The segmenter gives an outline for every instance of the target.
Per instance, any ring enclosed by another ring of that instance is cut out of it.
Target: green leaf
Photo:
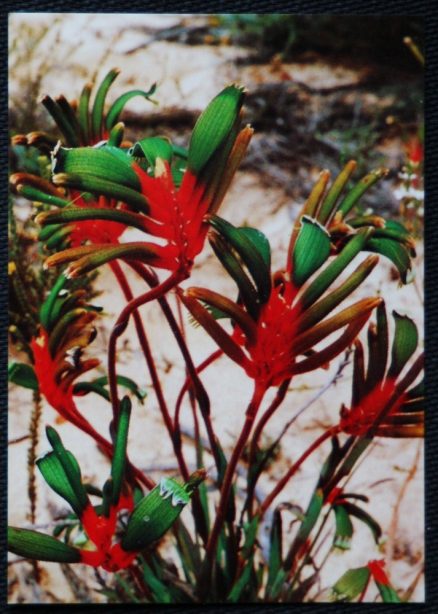
[[[260,231],[254,228],[248,227],[240,227],[239,230],[248,237],[248,238],[254,245],[259,252],[263,259],[269,271],[271,267],[271,251],[269,242],[266,236]]]
[[[23,184],[18,184],[16,189],[19,194],[24,197],[32,201],[36,202],[40,202],[45,204],[52,205],[59,207],[65,207],[69,202],[68,200],[61,197],[57,197],[51,194],[47,194],[43,191],[39,189],[29,185]]]
[[[369,580],[370,574],[368,567],[361,567],[359,568],[351,569],[344,573],[332,588],[335,600],[338,601],[350,602],[361,594],[364,590]]]
[[[81,561],[81,556],[78,550],[62,542],[51,536],[45,535],[35,531],[12,527],[8,527],[8,550],[22,557],[44,561],[50,561],[62,563],[76,563]]]
[[[301,222],[301,227],[294,247],[292,269],[292,279],[295,286],[299,287],[328,259],[330,252],[330,236],[326,229],[315,220],[303,215]]]
[[[321,224],[325,224],[332,215],[335,209],[336,204],[340,195],[347,183],[351,175],[354,171],[357,165],[355,161],[349,161],[344,167],[337,177],[324,199],[321,205],[318,215],[318,220]]]
[[[57,458],[59,461],[65,474],[67,482],[73,491],[77,501],[77,509],[74,509],[79,516],[83,510],[89,503],[88,497],[83,484],[82,484],[79,466],[72,453],[65,449],[61,439],[56,430],[49,426],[46,426],[46,434]]]
[[[196,478],[194,473],[186,484],[182,485],[172,478],[162,478],[160,482],[134,509],[129,519],[121,544],[123,549],[130,551],[137,551],[141,550],[164,535],[177,519],[185,506],[190,500],[192,492],[205,477],[205,471]]]
[[[116,147],[110,146],[104,146],[100,147],[80,147],[73,149],[59,148],[53,153],[52,173],[64,173],[82,175],[82,174],[91,175],[95,177],[113,182],[138,191],[140,190],[140,182],[135,172],[132,167],[130,158],[124,151]]]
[[[406,247],[397,241],[387,238],[371,238],[367,243],[366,250],[380,254],[391,260],[396,267],[404,284],[407,282],[407,274],[411,267],[411,259],[408,251]]]
[[[50,96],[47,95],[42,98],[41,102],[50,114],[54,120],[65,139],[67,145],[71,147],[79,147],[79,140],[69,120],[61,108]]]
[[[92,88],[92,84],[88,83],[84,87],[81,93],[79,101],[78,109],[78,113],[79,121],[81,128],[81,132],[82,142],[87,145],[90,141],[90,124],[89,105]]]
[[[139,214],[109,207],[93,207],[89,208],[81,207],[68,207],[61,210],[39,214],[36,219],[37,223],[42,224],[49,224],[49,226],[87,220],[102,220],[120,223],[140,230],[145,232],[145,217]],[[48,238],[43,236],[47,226],[39,233],[39,240],[45,241]],[[58,229],[55,226],[51,234]]]
[[[351,540],[353,533],[353,526],[345,505],[335,505],[333,509],[335,516],[336,527],[333,546],[342,550],[348,550],[351,546]]]
[[[116,439],[114,445],[114,450],[111,469],[111,477],[113,482],[112,489],[112,503],[116,506],[119,500],[125,471],[127,457],[126,450],[128,438],[128,433],[131,410],[132,406],[129,398],[125,395],[120,404],[120,412],[118,420]]]
[[[374,518],[364,510],[360,508],[354,504],[350,503],[345,503],[344,506],[349,515],[353,516],[359,520],[366,524],[371,531],[377,545],[382,535],[382,530],[380,526]]]
[[[396,592],[392,587],[388,585],[384,585],[376,581],[376,586],[377,586],[380,594],[384,603],[401,603],[401,600]]]
[[[123,123],[119,122],[114,125],[111,129],[108,140],[108,146],[113,147],[120,147],[123,141],[124,135],[124,130],[125,128]]]
[[[418,330],[413,320],[407,316],[402,316],[393,310],[393,315],[395,323],[395,331],[392,349],[392,361],[388,373],[388,377],[397,377],[416,350],[418,345]]]
[[[167,587],[161,580],[157,578],[152,569],[142,557],[141,560],[141,566],[143,573],[144,580],[153,593],[155,603],[171,603],[172,599]]]
[[[49,332],[53,324],[52,313],[55,303],[58,297],[59,293],[64,287],[67,282],[66,276],[62,273],[56,280],[50,293],[43,303],[40,309],[39,318],[41,323],[45,330]]]
[[[300,301],[303,311],[316,301],[344,270],[353,259],[364,247],[368,238],[372,232],[372,229],[365,229],[360,231],[347,243],[342,250],[304,291]]]
[[[387,175],[388,171],[384,167],[371,172],[361,179],[349,192],[343,200],[337,210],[339,214],[339,211],[344,218],[368,189],[382,178]]]
[[[246,563],[240,576],[237,581],[236,581],[227,598],[227,602],[236,603],[239,599],[246,586],[249,584],[251,577],[253,569],[254,561],[254,556],[251,556]]]
[[[209,218],[209,223],[238,254],[247,268],[253,279],[260,295],[262,303],[269,299],[271,288],[271,279],[270,270],[266,263],[266,259],[265,248],[260,250],[259,245],[254,242],[254,233],[249,239],[247,229],[243,230],[235,227],[230,223],[215,215]]]
[[[274,511],[270,535],[270,543],[269,556],[268,569],[267,592],[267,596],[269,596],[269,591],[275,580],[281,568],[283,562],[282,547],[282,523],[281,510],[277,508]]]
[[[145,91],[138,89],[127,92],[118,97],[111,106],[107,114],[106,119],[106,126],[109,131],[117,122],[120,115],[128,101],[135,97],[139,96],[144,98],[154,103],[155,101],[151,100],[151,96],[155,93],[157,86],[155,82],[148,91]]]
[[[155,164],[157,157],[170,162],[173,155],[173,149],[169,139],[158,137],[149,137],[138,142],[129,150],[128,155],[135,157],[145,157],[150,167],[155,168]]]
[[[93,138],[96,139],[101,138],[101,133],[103,125],[103,114],[106,97],[109,90],[112,84],[119,74],[121,72],[117,69],[111,69],[103,80],[97,91],[94,102],[91,115],[91,125]]]
[[[260,301],[255,287],[253,283],[247,275],[237,257],[233,254],[225,240],[217,233],[214,232],[210,234],[209,240],[213,250],[223,266],[228,273],[235,282],[239,290],[240,297],[248,312],[254,319],[257,319],[260,305]]]
[[[244,527],[245,540],[242,549],[241,556],[246,560],[251,554],[257,537],[257,533],[259,525],[260,520],[258,516],[254,516],[251,522],[247,523]]]
[[[135,381],[128,377],[120,375],[117,375],[116,381],[118,385],[122,386],[128,390],[142,402],[143,402],[147,395],[147,391],[144,389],[139,387]],[[100,386],[108,386],[108,376],[103,376],[92,381],[91,383],[96,384]]]
[[[226,139],[238,116],[243,102],[244,93],[243,89],[232,84],[226,88],[211,101],[205,110],[200,116],[194,128],[190,142],[188,158],[188,167],[196,176]]]
[[[36,463],[47,484],[59,495],[68,502],[71,507],[79,517],[83,509],[83,503],[71,486],[69,479],[59,459],[54,452],[49,452],[37,459]],[[77,474],[79,479],[81,479],[80,469],[74,456],[69,452],[67,452]]]
[[[30,389],[36,391],[39,389],[38,381],[35,374],[34,368],[30,365],[22,363],[11,362],[8,366],[8,381],[22,387]]]
[[[55,185],[66,186],[94,194],[107,196],[107,197],[121,201],[132,206],[133,209],[148,214],[149,208],[146,198],[136,190],[102,178],[97,177],[91,174],[83,172],[82,174],[78,174],[60,173],[53,175],[52,180]]]

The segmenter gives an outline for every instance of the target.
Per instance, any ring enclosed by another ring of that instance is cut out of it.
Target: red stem
[[[109,341],[108,350],[108,373],[110,394],[115,422],[117,426],[119,410],[119,401],[117,391],[116,368],[116,352],[117,340],[124,332],[128,324],[130,316],[141,306],[163,295],[168,291],[175,287],[180,281],[180,275],[177,273],[172,273],[168,279],[145,293],[129,301],[120,314],[112,330]]]
[[[65,416],[68,421],[87,434],[92,437],[110,459],[112,458],[114,449],[112,443],[106,439],[98,432],[94,428],[82,415],[78,409],[72,398],[71,403],[71,408],[64,408],[63,412],[58,410],[61,415]],[[128,461],[128,468],[136,478],[138,480],[145,485],[148,489],[152,489],[156,484],[146,476],[136,467]]]
[[[220,457],[216,440],[216,436],[210,418],[210,404],[208,396],[202,383],[198,376],[198,370],[194,364],[183,335],[165,296],[158,299],[160,305],[166,318],[179,347],[185,362],[189,376],[186,381],[193,383],[194,388],[198,393],[197,397],[206,428],[207,433],[212,452],[218,469],[220,466]],[[127,263],[149,284],[153,286],[157,283],[153,275],[140,263],[132,261]],[[177,402],[173,427],[173,432],[175,437],[175,441],[180,443],[179,412],[180,404],[179,397]]]
[[[259,511],[259,515],[261,519],[268,508],[269,508],[273,501],[283,489],[291,478],[297,471],[308,457],[325,441],[341,431],[340,426],[338,425],[332,427],[326,431],[311,444],[310,446],[289,469],[287,472],[261,504]]]
[[[252,439],[249,457],[249,465],[253,462],[255,457],[257,444],[263,430],[269,420],[285,398],[291,379],[290,377],[289,379],[282,383],[278,389],[275,397],[271,404],[263,414],[255,427]]]
[[[174,428],[164,395],[150,347],[140,314],[136,308],[133,312],[134,322],[141,347],[145,357],[162,416],[166,427],[172,442],[180,470],[184,480],[188,480],[189,474],[187,466],[183,457],[181,447],[176,445]],[[133,295],[126,278],[119,264],[115,260],[111,265],[129,305],[134,302]],[[115,394],[117,399],[117,388]],[[156,288],[161,287],[157,284]]]
[[[224,522],[233,479],[237,464],[247,442],[257,413],[258,409],[266,391],[265,387],[259,385],[256,381],[253,395],[246,412],[246,416],[244,424],[238,440],[235,446],[230,459],[227,465],[220,494],[219,505],[214,525],[209,538],[206,549],[206,559],[208,567],[208,573],[204,580],[208,583],[210,578],[214,557],[215,550],[218,538]]]

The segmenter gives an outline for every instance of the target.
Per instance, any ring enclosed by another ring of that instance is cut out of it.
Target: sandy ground
[[[132,85],[147,86],[155,80],[160,83],[158,100],[200,110],[223,85],[236,80],[250,87],[264,76],[260,68],[241,70],[232,62],[246,51],[229,47],[190,47],[162,41],[155,41],[131,54],[125,53],[144,43],[144,35],[133,26],[167,27],[176,21],[172,16],[105,16],[77,15],[68,25],[61,19],[57,43],[63,51],[75,37],[76,52],[69,53],[67,65],[54,61],[42,80],[41,91],[60,92],[77,91],[98,64],[100,75],[108,68],[119,65],[123,70],[113,95]],[[385,539],[380,553],[363,525],[356,525],[352,549],[342,554],[334,554],[322,574],[322,587],[331,586],[347,568],[365,564],[368,559],[386,557],[391,578],[396,588],[406,589],[417,574],[423,562],[423,445],[415,440],[392,440],[380,439],[352,477],[349,489],[369,495],[370,503],[367,507],[381,524]],[[291,201],[282,190],[265,184],[253,173],[238,173],[220,214],[237,225],[247,223],[260,229],[268,236],[275,254],[274,265],[282,266],[291,225],[300,203]],[[267,493],[295,458],[328,426],[336,422],[341,402],[348,403],[351,374],[347,366],[340,381],[302,413],[283,440],[280,456],[259,486]],[[228,453],[242,424],[252,387],[229,359],[223,358],[202,377],[211,399],[214,425]],[[129,448],[132,461],[157,479],[166,471],[176,472],[176,464],[151,390],[143,407],[137,403],[133,416]],[[32,568],[26,563],[14,562],[10,567],[10,602],[77,602],[85,599],[102,600],[100,596],[77,587],[74,591],[56,564],[43,564],[44,573],[40,589],[31,582]],[[413,317],[421,329],[423,316],[422,295],[421,245],[416,270],[416,283],[400,288],[390,279],[391,267],[383,261],[357,293],[356,297],[380,294],[386,299],[389,314],[394,308]],[[168,401],[171,407],[184,380],[184,369],[179,352],[155,306],[147,306],[142,311]],[[337,370],[340,361],[334,361],[328,371],[321,370],[295,379],[286,400],[266,428],[266,437],[275,438],[286,422],[311,400]],[[26,459],[28,444],[26,440],[9,447],[9,522],[16,526],[29,526]],[[108,464],[89,439],[67,423],[56,425],[68,448],[77,453],[85,478],[100,486],[108,471]],[[99,325],[99,336],[89,351],[105,361],[107,332],[124,304],[110,271],[105,269],[99,277],[99,287],[105,291],[99,299],[105,314]],[[279,501],[287,500],[305,506],[328,448],[323,446],[308,460]],[[202,285],[234,297],[233,285],[223,274],[208,246],[197,262],[190,285]],[[131,324],[119,347],[120,373],[134,378],[138,384],[150,390],[150,384]],[[9,439],[19,438],[28,432],[31,399],[28,393],[12,388],[10,392]],[[318,67],[293,65],[288,68],[297,80],[314,82],[353,81],[359,76],[341,67],[336,71],[321,63]],[[37,475],[38,498],[37,525],[49,529],[54,515],[65,507]],[[103,434],[108,429],[109,409],[105,402],[90,396],[80,400],[80,409]],[[187,324],[186,331],[195,362],[199,362],[215,348],[202,329]],[[43,432],[44,425],[57,423],[54,411],[44,404],[39,453],[47,449]],[[10,27],[19,28],[32,19],[29,15],[12,15]],[[79,575],[88,588],[97,586],[92,571],[85,569]],[[420,580],[413,594],[412,601],[424,600],[424,584]],[[191,430],[190,409],[185,405],[182,415],[182,426]],[[185,445],[189,462],[193,462],[193,447],[187,438]],[[141,281],[131,277],[131,283],[137,293],[142,289]],[[132,101],[132,109],[141,112],[144,101]],[[39,70],[37,54],[35,64],[19,70]],[[115,41],[112,51],[104,56],[112,36]],[[11,80],[11,95],[20,80]],[[91,63],[90,57],[104,60]],[[415,471],[414,478],[408,480],[409,473]]]

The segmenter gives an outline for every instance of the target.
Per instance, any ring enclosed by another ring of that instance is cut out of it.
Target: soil
[[[225,84],[237,81],[249,88],[247,116],[256,129],[254,141],[221,209],[221,215],[236,225],[246,224],[259,228],[270,238],[276,268],[283,265],[291,225],[315,178],[324,166],[336,171],[344,144],[341,128],[357,117],[356,130],[371,120],[371,129],[381,126],[372,137],[373,156],[368,151],[361,162],[366,166],[376,153],[394,173],[366,204],[386,213],[399,206],[393,192],[403,155],[401,132],[385,120],[394,110],[398,90],[373,83],[372,67],[344,62],[336,65],[318,56],[283,65],[277,57],[264,64],[248,64],[249,49],[223,45],[186,45],[183,40],[165,40],[159,35],[173,26],[187,27],[206,24],[203,17],[184,18],[168,15],[51,15],[13,14],[10,19],[12,38],[24,27],[50,26],[44,42],[24,64],[11,52],[10,97],[18,97],[26,77],[33,79],[38,93],[77,93],[97,68],[100,76],[115,65],[122,69],[111,96],[115,97],[131,87],[147,87],[158,81],[157,107],[136,98],[130,103],[127,124],[134,137],[152,130],[185,141],[197,114]],[[384,539],[379,551],[365,526],[357,524],[351,550],[333,554],[321,573],[320,588],[330,587],[348,568],[360,566],[373,558],[385,558],[394,588],[406,590],[422,569],[424,555],[423,454],[422,441],[379,439],[351,479],[348,490],[369,495],[368,509],[383,527]],[[266,427],[266,442],[276,438],[286,422],[308,404],[284,438],[277,458],[260,484],[261,492],[268,492],[291,464],[325,428],[336,423],[341,402],[349,403],[351,364],[346,365],[335,385],[310,403],[337,371],[343,357],[324,369],[296,379],[285,401]],[[129,450],[132,461],[157,480],[164,474],[178,473],[132,324],[119,345],[119,373],[130,376],[149,392],[144,405],[137,404],[133,413]],[[55,564],[39,564],[41,582],[35,583],[35,568],[11,554],[9,570],[9,603],[68,603],[105,601],[92,569],[77,566],[68,574]],[[228,454],[241,427],[252,387],[230,360],[223,357],[201,376],[212,400],[213,424]],[[356,296],[384,295],[389,314],[393,308],[414,318],[421,332],[423,320],[422,283],[422,244],[419,240],[415,282],[400,288],[394,280],[393,267],[384,260],[357,292]],[[185,377],[181,356],[155,305],[141,309],[170,408],[174,402]],[[38,454],[47,450],[43,426],[55,423],[67,447],[78,454],[84,477],[100,487],[109,464],[87,437],[68,424],[59,422],[52,408],[43,403]],[[30,443],[27,438],[9,446],[9,523],[15,526],[29,527],[27,452]],[[124,304],[110,271],[104,269],[98,279],[104,313],[91,353],[101,359],[104,374],[107,335]],[[308,460],[277,502],[286,501],[305,507],[329,447],[323,446]],[[233,284],[225,277],[210,248],[206,247],[196,265],[189,285],[202,285],[233,297]],[[30,392],[11,387],[9,401],[9,441],[27,436],[32,402]],[[37,474],[37,511],[35,527],[47,532],[65,507]],[[108,431],[109,405],[91,395],[80,399],[81,410],[101,433]],[[209,336],[186,321],[186,334],[196,363],[200,362],[215,348]],[[189,465],[194,465],[189,404],[185,405],[181,416]],[[420,577],[410,600],[424,601],[424,581]],[[143,291],[142,281],[130,275],[134,294]],[[404,125],[411,129],[416,119],[409,112]],[[136,233],[127,231],[126,241]]]

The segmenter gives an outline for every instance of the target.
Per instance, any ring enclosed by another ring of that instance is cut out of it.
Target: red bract
[[[71,247],[77,247],[87,242],[94,244],[111,243],[117,243],[120,237],[126,229],[126,225],[118,222],[95,219],[91,219],[73,223],[72,228],[69,235],[69,239]],[[88,208],[105,209],[111,206],[116,206],[105,197],[101,196],[91,202],[87,202],[82,198],[81,193],[72,190],[71,196],[75,206],[82,208]]]
[[[369,561],[367,566],[374,580],[380,584],[385,586],[389,586],[390,584],[388,577],[384,569],[385,563],[383,559],[381,560],[375,560]]]
[[[297,309],[292,307],[292,301],[297,291],[291,283],[286,282],[281,286],[273,287],[268,301],[261,309],[256,328],[256,336],[254,341],[236,334],[236,340],[246,346],[252,361],[244,367],[249,376],[268,387],[279,385],[293,374],[296,357],[294,350],[294,342],[297,335]]]
[[[31,346],[34,357],[34,367],[38,382],[40,391],[45,397],[51,406],[63,417],[68,420],[74,421],[80,418],[73,399],[73,383],[82,374],[96,367],[100,361],[96,359],[90,359],[83,361],[76,361],[76,364],[71,364],[67,358],[64,347],[52,356],[49,349],[49,334],[41,327],[38,337],[32,339]]]
[[[395,392],[396,382],[392,378],[384,382],[381,382],[356,405],[350,409],[343,407],[341,411],[341,416],[340,427],[346,433],[364,437],[372,426],[378,424],[380,418]],[[405,395],[401,395],[392,403],[385,414],[385,418],[388,418],[396,413],[405,400]]]
[[[180,271],[183,276],[187,276],[191,269],[195,258],[201,251],[204,243],[208,227],[204,219],[211,203],[209,198],[205,194],[205,187],[200,183],[195,175],[188,170],[186,171],[180,188],[176,189],[173,181],[169,163],[157,157],[154,177],[150,176],[137,165],[133,167],[140,181],[142,193],[147,200],[150,207],[150,216],[155,222],[151,231],[155,235],[166,240],[167,244],[161,251],[159,256],[154,261],[155,266],[165,268],[173,272]]]
[[[102,514],[98,515],[94,507],[90,503],[84,510],[80,519],[83,527],[90,540],[95,544],[97,550],[80,550],[81,560],[84,563],[94,567],[102,567],[107,571],[114,572],[127,567],[132,564],[139,552],[127,552],[121,548],[120,543],[113,543],[115,536],[116,525],[118,512],[124,509],[129,511],[133,510],[134,506],[132,494],[121,496],[117,505],[111,505],[108,516]]]

